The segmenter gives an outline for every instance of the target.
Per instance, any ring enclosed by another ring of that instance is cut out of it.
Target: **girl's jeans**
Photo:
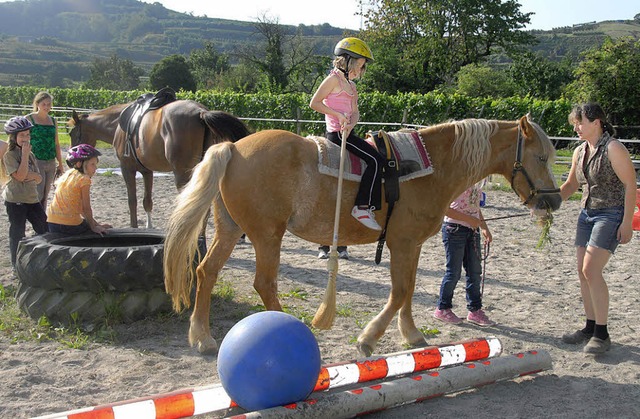
[[[9,223],[9,245],[12,265],[15,266],[18,246],[20,240],[26,236],[26,221],[30,222],[36,234],[43,234],[47,232],[46,214],[40,202],[34,204],[18,203],[14,203],[5,201],[6,210],[8,215]]]
[[[444,223],[442,227],[442,238],[446,253],[446,271],[442,281],[438,303],[438,308],[442,310],[452,308],[452,300],[455,288],[461,276],[462,266],[466,273],[466,293],[467,307],[469,311],[475,311],[482,308],[480,283],[482,270],[481,263],[480,232],[455,223]]]

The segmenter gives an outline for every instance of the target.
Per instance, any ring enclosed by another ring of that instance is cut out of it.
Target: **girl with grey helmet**
[[[31,137],[30,131],[33,126],[28,119],[21,116],[17,116],[9,119],[4,125],[4,130],[9,136],[9,143],[7,150],[2,159],[3,170],[8,180],[3,191],[3,196],[9,221],[9,246],[12,265],[15,265],[19,241],[26,236],[26,222],[29,221],[37,234],[42,234],[47,231],[46,214],[39,200],[37,186],[42,180],[35,157],[32,152],[30,141]]]
[[[9,134],[13,134],[31,129],[33,126],[30,121],[26,118],[22,116],[17,116],[11,118],[4,123],[4,129],[5,133]]]

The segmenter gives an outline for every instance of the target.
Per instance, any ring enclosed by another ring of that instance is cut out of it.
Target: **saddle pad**
[[[398,177],[400,182],[431,174],[434,171],[427,151],[423,144],[417,131],[413,130],[404,130],[400,131],[387,133],[390,139],[393,148],[398,160],[401,161],[411,160],[419,163],[420,169],[406,175]],[[309,138],[315,141],[318,149],[319,171],[320,173],[338,177],[339,173],[340,155],[340,147],[323,137],[311,136]],[[365,161],[348,152],[345,161],[343,178],[347,180],[360,181],[366,165]]]

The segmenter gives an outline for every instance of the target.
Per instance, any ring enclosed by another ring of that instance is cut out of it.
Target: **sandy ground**
[[[541,348],[551,353],[554,369],[532,376],[499,383],[369,415],[374,418],[529,417],[640,418],[640,293],[638,267],[639,232],[630,243],[620,247],[605,270],[611,298],[609,330],[614,344],[608,354],[596,358],[584,356],[581,347],[564,344],[558,337],[581,326],[584,320],[575,268],[573,238],[579,203],[569,201],[557,212],[551,232],[553,244],[542,251],[534,249],[540,232],[528,217],[490,221],[494,239],[486,265],[485,310],[498,323],[495,327],[481,328],[465,322],[457,326],[440,323],[431,317],[443,273],[444,256],[439,234],[423,245],[413,305],[417,327],[440,331],[427,337],[428,346],[477,337],[494,336],[501,340],[506,355]],[[0,330],[0,418],[20,418],[48,414],[218,382],[215,357],[202,357],[187,344],[188,317],[184,315],[155,320],[150,319],[117,326],[113,343],[93,344],[86,350],[69,349],[58,343],[12,342]],[[354,342],[365,323],[381,309],[390,291],[387,250],[379,267],[374,264],[375,244],[350,247],[350,261],[340,261],[338,280],[338,308],[348,315],[338,316],[332,330],[316,332],[324,365],[358,358]],[[283,244],[279,283],[282,303],[293,312],[313,316],[322,299],[328,275],[326,261],[318,260],[316,246],[287,234]],[[211,327],[218,343],[237,320],[250,313],[260,301],[251,286],[255,263],[251,244],[237,245],[221,277],[236,290],[232,302],[215,299]],[[97,176],[92,191],[94,213],[98,219],[120,227],[129,227],[124,182],[119,176]],[[172,177],[159,177],[155,179],[154,220],[160,228],[171,210],[175,192]],[[514,193],[488,191],[485,218],[522,212]],[[376,355],[404,350],[394,320],[379,344]],[[0,255],[0,280],[4,285],[15,284],[7,251]],[[453,309],[460,315],[466,315],[463,286],[458,284]],[[1,212],[0,247],[6,249],[8,228],[5,211]],[[111,153],[107,153],[101,164],[116,166]],[[305,299],[293,295],[307,294]]]

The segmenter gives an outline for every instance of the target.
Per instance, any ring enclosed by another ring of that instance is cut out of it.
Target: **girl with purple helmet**
[[[69,149],[66,158],[67,165],[72,169],[65,172],[56,182],[56,190],[52,201],[47,211],[47,219],[50,232],[72,235],[93,232],[101,235],[111,228],[111,225],[98,223],[94,218],[90,198],[90,190],[93,175],[97,172],[98,158],[101,154],[98,150],[87,144],[80,144]]]
[[[9,221],[9,245],[12,265],[15,266],[17,251],[19,241],[26,236],[26,221],[30,222],[37,235],[47,232],[46,215],[40,201],[37,186],[42,180],[35,157],[31,151],[30,132],[32,125],[30,121],[22,116],[9,118],[4,125],[4,130],[9,136],[8,147],[2,159],[3,172],[8,180],[3,191],[3,196]]]

